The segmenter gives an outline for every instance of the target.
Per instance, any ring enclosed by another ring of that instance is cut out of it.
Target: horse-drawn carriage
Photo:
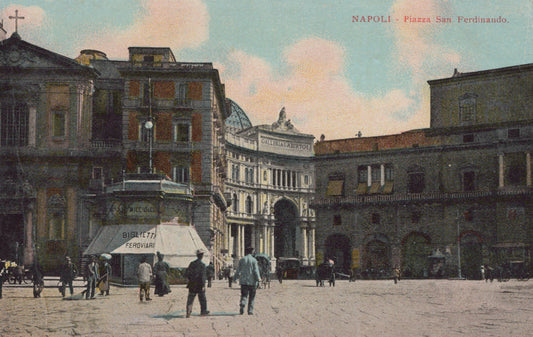
[[[261,285],[260,283],[261,288],[270,288],[270,284],[271,264],[270,259],[268,255],[264,254],[256,254],[255,257],[258,262],[259,269],[261,277]]]

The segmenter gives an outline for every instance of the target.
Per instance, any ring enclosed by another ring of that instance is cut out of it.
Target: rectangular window
[[[380,214],[378,213],[372,213],[371,216],[371,223],[374,224],[380,224]]]
[[[335,175],[329,177],[326,194],[328,196],[343,196],[344,194],[344,177],[339,175]]]
[[[29,112],[26,104],[14,104],[4,103],[1,105],[0,128],[0,142],[1,146],[24,146],[28,145],[29,114]]]
[[[185,123],[177,123],[175,126],[175,141],[178,142],[186,142],[190,141],[190,137],[189,132],[190,128],[189,124]]]
[[[412,173],[408,175],[408,189],[409,193],[421,193],[424,191],[425,187],[425,178],[424,173]]]
[[[463,190],[466,191],[474,191],[475,189],[475,172],[471,171],[468,171],[463,173]]]
[[[189,181],[189,167],[187,166],[176,166],[178,167],[174,167],[174,175],[173,179],[175,182],[182,183],[188,183]]]
[[[102,179],[103,177],[103,168],[101,167],[93,167],[92,174],[92,179]]]
[[[379,183],[381,178],[381,171],[380,166],[371,166],[371,174],[372,184],[377,183]]]
[[[393,181],[394,179],[394,170],[392,166],[390,165],[386,165],[385,168],[385,181]]]
[[[181,83],[183,84],[179,84],[178,89],[178,96],[176,99],[176,104],[179,106],[186,106],[188,105],[190,101],[188,97],[188,85],[185,83]]]
[[[338,226],[342,225],[342,219],[340,214],[337,214],[333,216],[333,224],[334,226]]]
[[[65,137],[65,113],[62,111],[53,111],[52,114],[52,136],[55,137]]]
[[[151,88],[149,83],[148,82],[144,82],[143,85],[141,106],[149,106],[151,103]]]
[[[367,184],[368,180],[368,167],[366,166],[359,166],[358,169],[358,182],[359,184],[363,183]]]
[[[474,134],[467,134],[463,135],[463,143],[469,143],[474,142]]]
[[[516,128],[512,129],[508,129],[508,138],[519,138],[520,136],[520,129]]]

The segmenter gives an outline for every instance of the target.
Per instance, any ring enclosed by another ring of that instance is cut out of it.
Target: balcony
[[[417,193],[397,193],[390,195],[347,196],[345,197],[318,197],[311,203],[311,207],[318,208],[336,206],[358,206],[376,204],[409,203],[441,201],[464,200],[499,198],[525,196],[533,196],[533,189],[525,187],[520,188],[507,188],[489,191],[456,192],[450,193],[439,192]]]
[[[119,150],[120,152],[122,143],[120,140],[113,139],[109,139],[111,140],[91,140],[91,146],[93,149],[112,150]]]

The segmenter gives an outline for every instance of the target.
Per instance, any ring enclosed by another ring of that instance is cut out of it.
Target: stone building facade
[[[41,48],[22,40],[18,33],[14,33],[8,38],[0,42],[0,155],[0,175],[3,179],[0,183],[0,258],[28,265],[39,259],[44,271],[53,270],[67,253],[77,258],[79,251],[80,208],[79,203],[84,191],[88,186],[89,178],[83,171],[96,160],[91,141],[92,93],[98,72],[91,68],[78,64],[73,60]]]
[[[101,227],[113,223],[106,215],[105,188],[126,179],[126,175],[138,173],[160,174],[192,190],[192,200],[187,201],[186,212],[179,210],[173,215],[165,213],[165,218],[181,217],[180,222],[194,225],[205,244],[217,258],[225,247],[226,228],[224,212],[227,207],[223,192],[226,165],[224,151],[224,121],[227,117],[225,91],[217,70],[209,63],[178,63],[169,48],[131,47],[128,61],[110,61],[102,51],[85,50],[74,60],[30,44],[14,33],[11,37],[0,42],[0,154],[0,172],[4,178],[0,190],[0,239],[5,242],[0,251],[0,257],[28,265],[38,260],[46,273],[54,273],[66,254],[78,261]]]
[[[280,112],[278,120],[270,125],[253,126],[243,110],[235,102],[230,101],[232,113],[226,122],[227,177],[225,189],[226,194],[231,203],[227,210],[228,238],[229,255],[237,261],[244,255],[245,247],[252,246],[259,253],[267,254],[271,259],[273,269],[279,257],[298,258],[302,265],[314,265],[315,257],[314,241],[315,231],[314,211],[309,206],[314,194],[313,136],[299,132],[287,118],[284,107]]]
[[[227,117],[225,90],[218,73],[211,63],[193,63],[177,62],[170,48],[150,47],[130,47],[128,61],[108,60],[104,53],[92,50],[83,50],[77,58],[80,63],[89,64],[101,73],[95,83],[93,125],[93,138],[95,146],[99,146],[103,156],[101,164],[93,167],[93,178],[98,178],[94,185],[98,190],[99,181],[104,181],[104,185],[121,178],[121,171],[127,173],[153,173],[162,174],[178,183],[188,185],[193,192],[191,216],[179,221],[194,225],[200,236],[217,261],[221,261],[219,252],[224,249],[226,202],[223,193],[223,181],[225,176],[224,121]],[[87,210],[90,223],[103,223],[98,217],[99,209],[88,204]],[[110,155],[119,154],[120,161],[108,160]],[[89,232],[84,243],[88,244],[95,233]]]
[[[389,277],[391,268],[400,267],[405,278],[457,276],[473,279],[480,277],[480,265],[499,266],[510,263],[531,269],[531,246],[533,242],[531,159],[533,132],[533,63],[503,68],[467,73],[455,72],[452,77],[428,81],[431,93],[431,125],[428,129],[413,130],[393,135],[320,141],[315,144],[316,196],[312,206],[317,211],[317,253],[334,259],[343,270],[354,269],[364,277]]]

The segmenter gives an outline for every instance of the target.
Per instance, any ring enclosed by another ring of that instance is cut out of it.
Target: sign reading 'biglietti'
[[[124,245],[125,248],[138,249],[155,248],[155,240],[156,236],[155,229],[148,231],[122,231],[122,238],[128,241]]]

